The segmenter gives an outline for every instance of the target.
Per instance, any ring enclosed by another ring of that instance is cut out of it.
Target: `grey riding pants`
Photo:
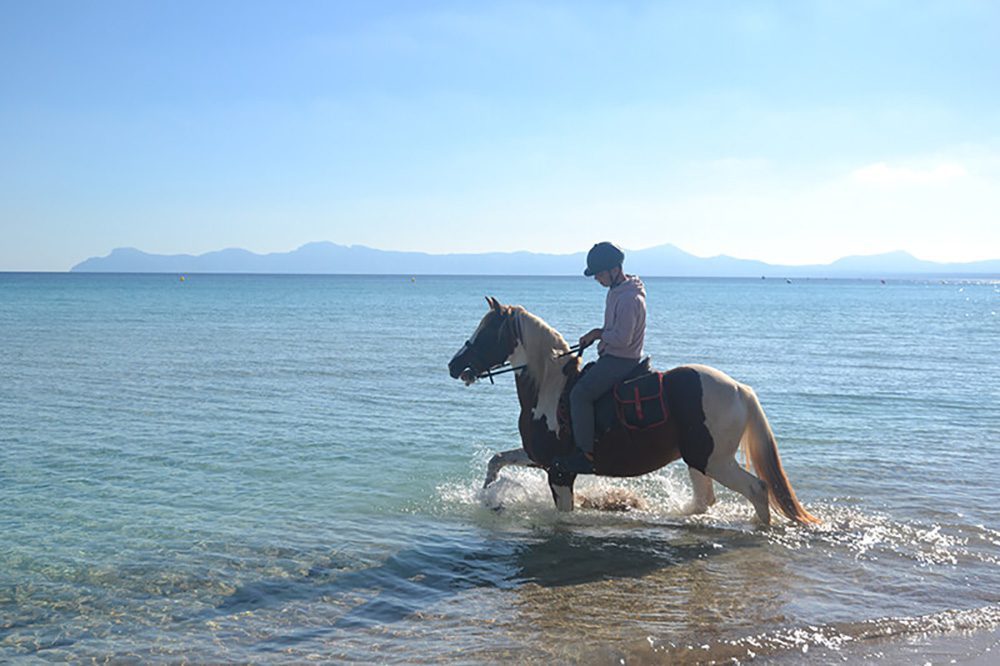
[[[638,363],[640,359],[628,359],[605,354],[600,356],[596,364],[587,371],[574,386],[570,394],[570,404],[572,427],[576,446],[586,452],[592,452],[594,448],[594,436],[595,424],[594,403],[603,394],[611,389],[613,385],[625,377]]]

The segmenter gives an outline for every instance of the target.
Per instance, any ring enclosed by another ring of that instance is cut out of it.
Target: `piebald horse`
[[[646,474],[682,457],[688,465],[694,495],[686,513],[703,513],[714,503],[713,480],[745,496],[753,504],[759,522],[770,525],[770,505],[800,524],[819,523],[799,502],[784,471],[772,430],[754,391],[718,370],[704,365],[687,365],[665,372],[664,388],[670,415],[666,423],[641,432],[615,426],[599,436],[594,449],[594,464],[597,475],[622,477]],[[559,409],[566,404],[565,394],[581,373],[580,361],[561,334],[521,306],[504,305],[487,296],[490,308],[472,335],[449,362],[449,375],[470,385],[478,377],[509,363],[515,367],[515,380],[521,410],[518,423],[523,448],[498,453],[490,460],[484,487],[494,482],[503,466],[516,465],[548,469],[550,490],[558,510],[572,511],[574,477],[552,471],[553,458],[571,452],[574,443],[566,417],[559,419]],[[735,458],[741,446],[757,477],[742,468]]]

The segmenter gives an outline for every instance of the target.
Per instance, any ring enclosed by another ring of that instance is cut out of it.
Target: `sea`
[[[605,664],[716,663],[999,663],[1000,652],[1000,284],[998,279],[831,280],[648,278],[647,350],[660,370],[692,362],[710,365],[755,388],[776,434],[784,466],[800,500],[823,524],[759,526],[746,499],[716,485],[718,503],[702,516],[681,513],[692,492],[683,462],[635,479],[580,478],[579,498],[630,497],[632,510],[556,512],[542,470],[508,467],[488,490],[481,487],[492,454],[518,447],[516,392],[510,374],[467,386],[449,377],[446,365],[488,311],[485,296],[524,306],[573,340],[601,322],[605,290],[584,277],[351,276],[3,273],[0,287],[0,663],[572,663]]]

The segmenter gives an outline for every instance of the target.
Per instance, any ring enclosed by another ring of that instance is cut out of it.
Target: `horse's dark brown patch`
[[[517,392],[521,408],[518,424],[523,447],[531,460],[543,466],[549,466],[554,457],[568,453],[573,446],[568,432],[556,433],[549,429],[547,417],[543,415],[540,419],[533,419],[532,411],[538,400],[538,388],[528,373],[519,373],[516,377]]]
[[[595,469],[598,474],[619,477],[638,476],[654,471],[679,458],[683,458],[688,465],[703,472],[715,445],[705,423],[700,377],[695,369],[681,367],[664,374],[666,398],[670,409],[670,419],[661,426],[639,431],[626,428],[618,424],[600,435],[594,450]],[[549,465],[553,457],[569,452],[572,447],[572,439],[565,410],[566,396],[561,400],[559,436],[549,429],[546,417],[532,419],[532,410],[538,402],[537,389],[527,374],[521,374],[517,381],[521,411],[519,426],[523,446],[531,459],[542,465]],[[577,373],[571,371],[565,390],[570,391],[575,382]]]
[[[704,473],[709,457],[714,449],[714,442],[705,422],[706,418],[702,401],[702,387],[699,374],[694,368],[680,367],[665,373],[664,384],[668,404],[671,414],[671,420],[676,424],[679,436],[679,444],[681,455],[688,465]]]
[[[643,475],[656,470],[681,457],[679,446],[679,437],[674,421],[669,421],[661,426],[641,431],[630,430],[619,425],[608,431],[597,440],[594,451],[595,469],[599,475],[626,477]]]

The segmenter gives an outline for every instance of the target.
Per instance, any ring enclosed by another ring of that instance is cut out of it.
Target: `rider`
[[[576,449],[568,455],[554,461],[563,471],[574,473],[593,473],[594,423],[594,402],[628,374],[638,363],[642,355],[646,318],[645,290],[642,281],[636,276],[623,273],[624,254],[619,247],[609,242],[601,242],[594,245],[587,255],[587,267],[583,275],[593,277],[608,290],[606,301],[603,327],[593,329],[579,339],[581,350],[598,341],[598,360],[577,382],[570,394],[570,404],[572,427]]]

